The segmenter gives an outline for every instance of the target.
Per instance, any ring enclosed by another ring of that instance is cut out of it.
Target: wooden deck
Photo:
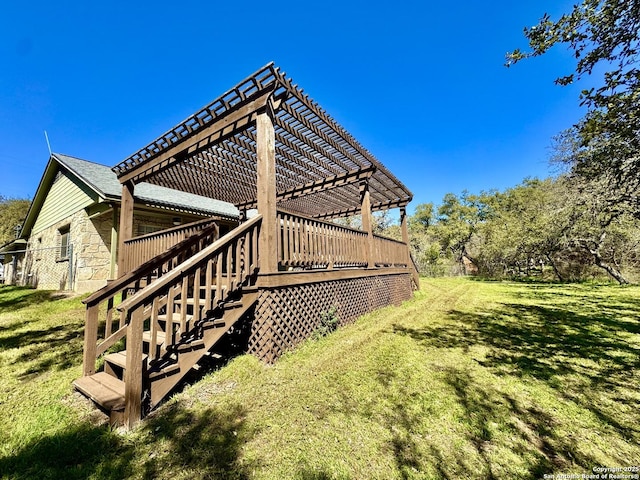
[[[323,313],[334,311],[342,325],[369,311],[408,299],[419,279],[409,253],[406,208],[412,196],[403,184],[276,67],[270,64],[114,168],[123,186],[118,264],[121,277],[87,299],[83,376],[75,382],[76,388],[111,414],[113,420],[131,427],[160,402],[233,326],[244,322],[252,328],[247,350],[269,363],[316,331]],[[240,211],[240,225],[220,239],[215,221],[205,221],[133,239],[131,233],[135,184],[145,181],[233,203]],[[400,208],[402,242],[373,234],[372,211]],[[330,220],[357,214],[361,215],[362,230],[341,226]],[[100,357],[104,357],[104,372],[95,371]],[[258,213],[249,220],[246,212],[254,207]]]

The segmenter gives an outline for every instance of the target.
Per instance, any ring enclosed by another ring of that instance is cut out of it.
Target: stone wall
[[[97,290],[105,285],[107,279],[111,279],[111,235],[113,220],[113,215],[111,209],[99,216],[90,220],[84,211],[78,212],[85,215],[74,215],[76,224],[76,236],[71,236],[74,243],[75,273],[74,290],[78,292],[88,292]]]
[[[92,220],[83,209],[47,228],[31,235],[23,263],[22,274],[19,283],[45,289],[69,289],[69,274],[74,281],[70,288],[80,293],[97,290],[105,285],[110,276],[111,255],[110,251],[112,214],[108,212]],[[61,258],[61,229],[69,227],[69,241],[72,247],[72,258]]]

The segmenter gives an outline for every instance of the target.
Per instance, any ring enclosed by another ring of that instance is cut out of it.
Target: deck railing
[[[368,267],[368,236],[366,232],[332,223],[299,216],[285,212],[278,212],[278,223],[280,228],[278,238],[278,252],[280,265],[285,268],[321,268]],[[400,241],[374,234],[372,245],[372,264],[379,267],[408,267],[409,255],[406,244]]]
[[[127,274],[113,281],[84,300],[87,309],[85,315],[85,330],[83,368],[83,375],[87,376],[95,373],[97,358],[117,342],[124,337],[126,330],[126,320],[115,308],[118,302],[126,299],[130,295],[140,290],[165,274],[206,246],[215,242],[218,237],[218,226],[213,223],[192,236],[173,246],[156,257],[146,262]]]
[[[164,252],[168,249],[217,222],[209,218],[201,220],[129,239],[123,242],[123,272],[130,272],[142,264]]]
[[[336,224],[294,215],[286,212],[278,212],[277,220],[280,226],[278,238],[278,252],[280,265],[285,268],[322,268],[367,267],[367,233],[362,231],[342,226]]]
[[[409,260],[409,253],[407,245],[404,242],[390,238],[378,235],[374,235],[373,244],[373,257],[375,266],[380,267],[407,267]]]

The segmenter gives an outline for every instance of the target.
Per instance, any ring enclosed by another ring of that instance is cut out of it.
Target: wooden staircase
[[[208,354],[220,339],[236,325],[256,305],[258,292],[255,286],[257,267],[257,241],[261,220],[259,216],[240,226],[222,238],[208,245],[193,238],[177,245],[161,256],[146,263],[130,274],[86,299],[87,311],[85,332],[84,375],[73,383],[75,388],[89,398],[110,415],[112,424],[124,424],[130,427],[144,415],[159,404],[190,370]],[[96,372],[96,360],[103,358],[104,370]],[[191,256],[185,259],[184,249],[190,249]],[[118,294],[125,299],[116,306]],[[194,253],[193,246],[197,243],[199,251]],[[184,259],[181,263],[174,262],[177,257]],[[169,271],[165,266],[174,265]]]

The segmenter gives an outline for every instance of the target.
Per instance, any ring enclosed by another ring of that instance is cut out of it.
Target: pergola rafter
[[[258,192],[256,119],[265,111],[271,112],[275,139],[275,178],[278,204],[296,213],[311,217],[326,218],[359,213],[361,199],[357,182],[367,179],[372,211],[405,205],[412,199],[411,192],[372,155],[271,62],[214,101],[113,168],[122,183],[146,181],[230,202],[241,208],[256,206]]]

